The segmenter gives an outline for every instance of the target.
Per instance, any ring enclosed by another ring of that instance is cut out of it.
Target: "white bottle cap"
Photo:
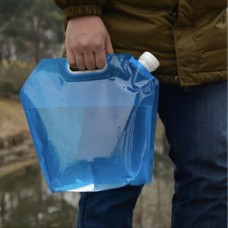
[[[159,65],[159,62],[156,57],[149,52],[145,52],[140,56],[138,61],[150,72],[152,72],[156,70]]]

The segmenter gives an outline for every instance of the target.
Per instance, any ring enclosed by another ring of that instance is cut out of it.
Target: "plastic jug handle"
[[[106,79],[110,77],[109,75],[110,65],[108,61],[106,63],[105,67],[101,69],[89,70],[79,71],[75,71],[71,70],[70,66],[67,60],[67,58],[65,64],[65,68],[66,74],[68,79],[75,81],[84,81],[95,80]]]

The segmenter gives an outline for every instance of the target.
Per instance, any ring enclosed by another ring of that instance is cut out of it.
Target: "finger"
[[[87,53],[83,53],[84,57],[84,61],[87,69],[90,70],[94,70],[95,68],[95,58],[94,53],[90,52],[85,52]]]
[[[69,65],[73,68],[76,68],[76,63],[75,56],[72,50],[68,49],[67,52],[67,57]]]
[[[86,67],[83,54],[79,52],[76,52],[75,55],[76,62],[77,68],[81,71],[83,71],[87,68]]]
[[[112,54],[113,53],[113,49],[110,37],[108,36],[107,36],[105,44],[105,47],[106,53]]]
[[[100,50],[102,51],[95,52],[95,63],[97,68],[100,69],[104,68],[106,63],[106,59],[105,50]]]

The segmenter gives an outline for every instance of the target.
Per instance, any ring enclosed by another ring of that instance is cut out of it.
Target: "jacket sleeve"
[[[65,15],[65,19],[66,21],[73,17],[80,16],[92,15],[96,15],[100,16],[102,13],[102,7],[105,5],[106,1],[107,0],[54,0],[55,4],[63,10]]]

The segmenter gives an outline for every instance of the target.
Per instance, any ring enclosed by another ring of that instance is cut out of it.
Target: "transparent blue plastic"
[[[52,192],[67,191],[97,191],[115,188],[127,185],[138,185],[149,183],[152,177],[152,167],[158,96],[158,81],[143,66],[130,55],[126,54],[107,55],[107,64],[105,69],[101,70],[79,72],[75,73],[70,71],[65,58],[45,59],[39,63],[21,89],[20,96],[26,116],[40,165],[49,188]]]

